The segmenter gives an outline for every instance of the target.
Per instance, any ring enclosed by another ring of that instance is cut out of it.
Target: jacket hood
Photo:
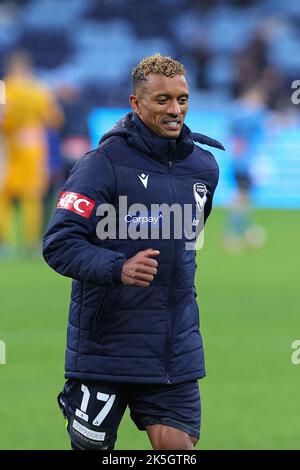
[[[194,147],[194,141],[224,150],[225,150],[221,143],[202,134],[194,133],[184,124],[180,135],[178,139],[169,139],[158,136],[148,128],[138,116],[132,112],[129,112],[120,120],[106,133],[100,138],[99,145],[113,137],[122,137],[127,140],[127,144],[142,152],[147,153],[156,158],[166,158],[171,152],[175,158],[183,158],[192,152]]]

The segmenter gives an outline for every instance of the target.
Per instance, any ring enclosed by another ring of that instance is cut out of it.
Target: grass
[[[299,368],[291,363],[291,341],[300,338],[299,295],[299,269],[297,261],[297,247],[300,231],[299,212],[258,211],[255,218],[267,231],[267,243],[262,250],[249,251],[237,256],[230,256],[222,249],[221,236],[225,213],[216,209],[208,224],[204,251],[198,252],[198,270],[196,280],[201,316],[201,329],[205,344],[207,377],[200,382],[202,401],[202,434],[198,449],[300,449],[299,410]],[[1,400],[0,405],[0,449],[69,449],[69,444],[63,420],[56,404],[56,396],[63,384],[63,368],[66,326],[70,288],[70,281],[53,272],[40,260],[1,261],[0,268],[0,340],[5,341],[7,349],[7,365],[0,365]],[[151,449],[145,433],[137,431],[127,412],[120,427],[116,449]]]

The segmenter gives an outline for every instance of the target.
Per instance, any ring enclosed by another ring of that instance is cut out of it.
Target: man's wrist
[[[112,271],[112,280],[116,283],[121,283],[121,277],[123,266],[126,261],[126,259],[121,259],[114,261],[114,265]]]

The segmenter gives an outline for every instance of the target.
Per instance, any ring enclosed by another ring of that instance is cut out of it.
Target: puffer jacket
[[[169,240],[161,236],[155,239],[130,239],[117,235],[101,240],[97,234],[97,226],[102,218],[96,213],[100,204],[110,203],[116,208],[116,218],[110,221],[118,227],[119,213],[119,196],[127,196],[127,206],[141,202],[147,207],[146,225],[154,224],[151,212],[151,204],[191,204],[195,215],[196,202],[194,190],[198,183],[205,195],[204,214],[205,221],[211,210],[213,196],[218,180],[219,170],[215,159],[210,152],[195,144],[195,141],[218,148],[224,149],[219,142],[199,134],[193,134],[185,124],[178,140],[169,140],[158,136],[148,129],[136,115],[129,113],[110,131],[102,137],[98,147],[84,156],[74,167],[59,197],[57,207],[44,238],[43,253],[46,262],[59,273],[73,279],[67,336],[65,378],[72,378],[119,382],[152,383],[179,383],[200,378],[205,375],[203,345],[199,327],[199,317],[194,280],[196,266],[194,250],[187,250],[185,234],[178,240],[171,229]],[[148,248],[159,249],[158,272],[149,287],[126,286],[121,283],[121,273],[124,262],[138,252]],[[127,223],[133,221],[132,214],[125,213]]]

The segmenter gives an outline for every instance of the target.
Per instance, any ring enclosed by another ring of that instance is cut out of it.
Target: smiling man
[[[205,222],[211,210],[213,196],[218,180],[218,166],[212,154],[193,142],[224,149],[220,143],[201,134],[193,134],[184,122],[188,107],[189,92],[183,65],[171,58],[157,54],[141,61],[132,73],[132,93],[130,100],[133,112],[128,114],[101,138],[98,148],[90,152],[75,165],[60,195],[56,210],[44,239],[44,257],[48,264],[60,274],[73,278],[67,342],[65,376],[68,380],[58,398],[60,407],[66,419],[72,448],[103,450],[114,448],[120,421],[128,405],[132,419],[139,430],[146,430],[153,448],[157,450],[194,449],[200,434],[201,406],[198,382],[205,374],[202,338],[199,329],[199,317],[194,284],[195,268],[195,251],[186,248],[185,232],[180,238],[171,229],[167,237],[144,238],[117,233],[122,222],[142,219],[151,226],[158,218],[162,226],[167,221],[151,212],[153,204],[183,207],[187,205],[195,212],[197,205],[202,210]],[[96,228],[103,209],[113,206],[118,216],[112,221],[116,226],[116,232],[106,236],[100,236]],[[135,213],[122,213],[120,198],[125,196]],[[143,216],[139,204],[148,210]]]
[[[134,69],[132,76],[133,93],[130,97],[131,105],[134,112],[139,115],[146,126],[153,131],[156,135],[170,139],[176,139],[180,136],[188,106],[189,91],[185,76],[185,72],[184,68],[180,63],[164,58],[164,61],[159,60],[157,55],[152,58],[144,59],[139,66]],[[159,72],[160,65],[165,75]]]

